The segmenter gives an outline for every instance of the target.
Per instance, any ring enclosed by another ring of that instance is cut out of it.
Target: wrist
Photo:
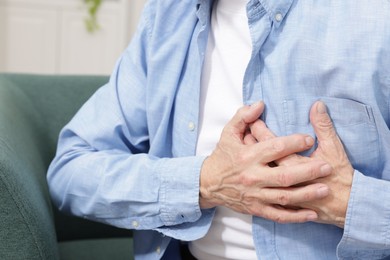
[[[209,183],[210,182],[208,177],[210,176],[210,172],[212,172],[211,167],[212,163],[210,163],[210,157],[206,158],[202,166],[200,174],[199,196],[199,205],[201,209],[208,209],[217,206],[216,204],[212,202],[212,195],[208,187],[210,186]]]
[[[199,205],[201,209],[209,209],[214,207],[217,205],[215,205],[208,200],[210,199],[208,199],[203,196],[202,197],[202,193],[200,190],[199,197]]]

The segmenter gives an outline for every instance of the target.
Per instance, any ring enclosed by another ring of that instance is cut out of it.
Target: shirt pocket
[[[379,140],[377,128],[371,107],[362,103],[347,99],[328,97],[318,99],[323,101],[326,105],[336,131],[342,142],[353,167],[357,170],[363,172],[374,172],[373,166],[379,165]],[[309,112],[312,105],[316,100],[307,98],[309,99],[303,99],[285,100],[283,104],[285,131],[287,135],[295,133],[304,133],[312,135],[316,139],[314,132],[309,119]],[[306,155],[311,154],[316,146],[302,154]]]

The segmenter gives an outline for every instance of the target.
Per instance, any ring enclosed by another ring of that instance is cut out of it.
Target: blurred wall
[[[114,66],[117,59],[128,44],[135,29],[140,15],[146,0],[104,0],[98,14],[99,29],[91,33],[86,29],[85,20],[88,16],[87,8],[82,0],[0,0],[0,72],[13,72],[47,74],[109,74]]]

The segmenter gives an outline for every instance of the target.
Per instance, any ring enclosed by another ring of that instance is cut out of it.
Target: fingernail
[[[309,136],[305,138],[305,141],[306,145],[310,147],[314,145],[314,139],[310,136]]]
[[[253,108],[258,107],[261,103],[262,105],[262,101],[258,101],[256,102],[251,104],[250,107]]]
[[[321,101],[317,103],[317,112],[321,114],[323,114],[327,112],[326,105]]]
[[[330,165],[326,164],[324,165],[320,168],[320,174],[322,177],[326,176],[330,174],[332,170],[332,167]]]
[[[323,186],[321,187],[317,190],[317,194],[319,198],[322,198],[328,195],[329,193],[329,188],[327,186]]]

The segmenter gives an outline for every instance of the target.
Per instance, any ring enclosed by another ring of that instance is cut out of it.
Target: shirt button
[[[161,253],[161,248],[159,245],[156,249],[156,253],[159,254]]]
[[[188,125],[188,130],[190,131],[194,131],[195,129],[195,123],[193,122],[189,122]]]
[[[139,222],[135,221],[133,221],[132,224],[133,227],[135,228],[139,227]]]
[[[284,16],[280,13],[276,13],[275,18],[276,21],[278,22],[282,21],[283,17]]]

